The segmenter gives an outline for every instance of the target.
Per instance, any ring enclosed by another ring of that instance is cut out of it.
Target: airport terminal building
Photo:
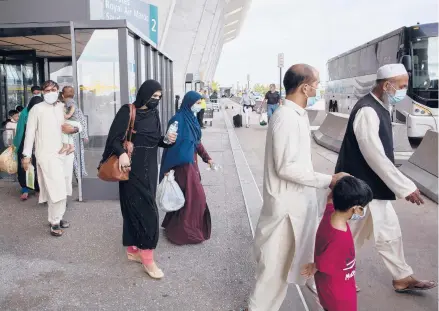
[[[134,101],[136,91],[144,80],[151,78],[159,80],[163,87],[163,100],[159,110],[164,129],[168,119],[175,113],[174,95],[182,95],[187,90],[209,84],[212,80],[223,45],[237,36],[251,0],[74,0],[7,0],[0,3],[0,119],[4,120],[9,110],[19,105],[26,106],[31,96],[30,89],[32,85],[39,85],[49,78],[59,83],[60,87],[71,85],[75,88],[77,102],[87,119],[89,140],[84,157],[85,167],[89,175],[78,179],[78,195],[80,200],[107,199],[117,199],[117,184],[101,182],[96,176],[96,170],[112,120],[121,106]],[[193,76],[188,82],[186,76]]]

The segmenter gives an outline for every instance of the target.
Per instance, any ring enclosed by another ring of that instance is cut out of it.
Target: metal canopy
[[[125,20],[96,20],[94,21],[75,21],[44,23],[8,23],[0,24],[0,50],[11,51],[15,51],[19,50],[28,51],[35,50],[37,57],[54,58],[71,56],[71,28],[76,29],[88,29],[92,30],[99,29],[111,29],[128,28],[135,36],[139,38],[165,58],[172,61],[170,57],[164,53],[158,50],[156,44],[146,37],[136,28],[131,24]],[[84,47],[94,31],[90,31],[88,37],[83,30],[81,34],[75,36],[76,56],[79,57]]]

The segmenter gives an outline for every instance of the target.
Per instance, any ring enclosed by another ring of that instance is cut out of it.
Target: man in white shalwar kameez
[[[370,211],[362,221],[352,222],[350,226],[357,250],[362,246],[365,240],[374,237],[376,248],[392,276],[394,289],[398,292],[403,292],[419,290],[426,290],[436,287],[437,283],[433,281],[420,281],[413,277],[413,269],[405,262],[401,230],[398,217],[391,203],[395,198],[403,198],[419,205],[423,202],[419,191],[414,183],[400,172],[394,165],[393,137],[391,119],[392,105],[398,105],[406,96],[409,80],[408,74],[403,64],[389,64],[379,68],[377,75],[377,82],[372,92],[359,100],[352,110],[336,166],[336,171],[345,171],[350,174],[365,181],[373,191],[374,199],[368,206]]]
[[[255,234],[255,252],[257,261],[256,282],[255,288],[250,297],[248,311],[274,311],[279,310],[287,293],[288,283],[304,285],[306,280],[300,274],[301,267],[307,263],[313,261],[315,237],[319,222],[319,212],[316,194],[316,188],[327,188],[333,186],[338,178],[345,174],[340,174],[332,176],[314,172],[311,156],[311,142],[309,122],[306,110],[307,99],[315,96],[319,81],[319,74],[315,69],[307,65],[294,65],[285,73],[284,84],[287,95],[283,105],[278,108],[270,120],[267,134],[265,155],[263,205]]]
[[[67,199],[72,193],[73,154],[68,155],[58,154],[62,146],[62,129],[67,133],[77,133],[81,129],[64,126],[64,104],[58,101],[58,95],[59,87],[55,82],[49,80],[43,84],[42,88],[45,101],[40,104],[35,106],[29,113],[23,150],[22,166],[26,171],[30,163],[33,148],[35,143],[35,155],[37,164],[36,168],[40,187],[39,203],[48,203],[48,220],[51,226],[50,231],[53,236],[61,236],[63,232],[62,228],[66,228],[70,225],[63,218],[66,208]]]

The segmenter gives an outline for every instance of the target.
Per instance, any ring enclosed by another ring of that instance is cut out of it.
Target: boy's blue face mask
[[[367,207],[364,207],[363,210],[363,215],[358,214],[354,212],[350,219],[351,220],[360,220],[364,219],[366,215]]]

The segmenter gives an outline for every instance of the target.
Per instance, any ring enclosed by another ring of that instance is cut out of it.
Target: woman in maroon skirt
[[[198,154],[205,163],[213,164],[212,160],[204,148],[201,142],[201,129],[195,115],[200,109],[201,95],[193,91],[189,91],[185,96],[179,111],[169,122],[168,127],[176,121],[178,121],[178,136],[176,142],[172,147],[165,150],[162,158],[160,174],[160,182],[170,170],[175,170],[175,179],[182,191],[185,197],[185,204],[180,210],[167,213],[163,221],[162,226],[165,230],[167,238],[173,243],[179,245],[200,243],[210,238],[211,230],[211,219],[209,210],[206,201],[206,196],[201,181],[201,177],[198,165]]]

